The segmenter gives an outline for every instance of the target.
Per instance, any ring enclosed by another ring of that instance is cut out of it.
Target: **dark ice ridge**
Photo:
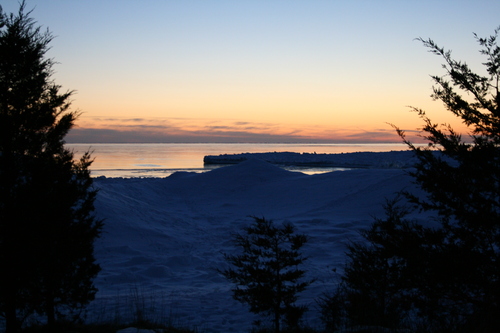
[[[282,152],[252,153],[209,155],[204,157],[204,164],[236,164],[243,161],[251,159],[259,159],[273,164],[291,166],[339,167],[356,168],[395,168],[399,169],[412,167],[417,160],[413,151],[392,151],[388,152],[360,152],[332,154],[320,153],[322,154],[310,153]]]

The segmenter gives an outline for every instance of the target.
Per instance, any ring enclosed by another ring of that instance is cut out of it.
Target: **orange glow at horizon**
[[[74,130],[70,135],[70,141],[75,142],[85,141],[84,136],[77,136],[73,133],[89,131],[96,133],[104,131],[115,135],[115,139],[108,138],[112,141],[128,142],[125,138],[117,138],[134,133],[143,133],[136,139],[132,134],[129,142],[184,142],[188,136],[193,142],[206,141],[209,137],[227,142],[255,142],[260,137],[262,142],[272,141],[287,142],[313,141],[324,142],[402,142],[391,124],[405,131],[408,137],[414,142],[422,142],[418,135],[423,123],[415,113],[412,120],[408,121],[409,117],[402,117],[392,122],[375,122],[369,117],[363,121],[359,120],[355,126],[349,121],[338,121],[332,116],[329,121],[325,116],[325,121],[319,126],[316,121],[307,121],[299,122],[295,119],[279,122],[261,122],[241,119],[181,118],[155,117],[137,117],[131,118],[123,117],[91,117],[83,115],[78,119]],[[442,121],[431,116],[431,120],[439,124],[449,124],[457,131],[466,134],[468,129],[457,119],[449,118]]]
[[[421,119],[409,111],[408,104],[426,110],[430,119],[437,124],[448,123],[459,132],[466,133],[462,123],[430,98],[433,83],[429,75],[445,75],[440,58],[430,54],[416,38],[431,38],[446,49],[453,51],[454,58],[479,67],[484,61],[472,32],[487,38],[498,25],[499,2],[476,1],[455,6],[428,0],[416,2],[395,1],[364,2],[362,6],[355,2],[320,1],[311,6],[309,2],[257,2],[253,1],[213,2],[141,2],[85,1],[54,1],[30,0],[28,4],[36,21],[55,35],[47,55],[55,61],[53,81],[65,90],[73,91],[73,109],[83,112],[67,139],[71,142],[304,142],[400,142],[389,122],[413,135],[422,125]],[[1,5],[6,13],[18,11],[18,2],[12,1]],[[467,20],[456,20],[456,16],[471,18]]]

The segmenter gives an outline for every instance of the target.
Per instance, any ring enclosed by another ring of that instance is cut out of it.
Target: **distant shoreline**
[[[203,160],[205,165],[213,165],[236,164],[249,159],[258,159],[270,163],[279,165],[292,166],[325,167],[365,168],[408,168],[413,166],[416,161],[414,153],[409,150],[403,150],[399,151],[379,152],[360,152],[338,153],[306,153],[284,152],[251,153],[233,154],[209,155],[205,156]]]

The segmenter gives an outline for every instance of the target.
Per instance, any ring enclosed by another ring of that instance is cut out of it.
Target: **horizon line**
[[[368,141],[364,142],[320,142],[322,141],[302,142],[299,141],[295,142],[256,142],[242,141],[240,142],[65,142],[65,144],[321,144],[325,145],[334,144],[350,144],[354,145],[377,144],[405,144],[403,141],[399,142],[389,141],[385,142],[372,142]]]

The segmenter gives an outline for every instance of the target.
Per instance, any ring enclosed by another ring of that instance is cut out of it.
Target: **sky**
[[[499,25],[500,0],[457,1],[453,0],[336,1],[186,0],[119,0],[26,0],[27,8],[33,10],[31,15],[44,29],[48,28],[54,36],[48,56],[56,61],[53,78],[63,91],[73,90],[72,109],[81,112],[75,127],[67,136],[67,142],[333,142],[400,142],[391,123],[414,135],[423,123],[408,106],[422,108],[435,123],[449,123],[460,130],[464,128],[440,103],[431,99],[433,82],[429,75],[444,75],[441,58],[430,53],[416,38],[431,39],[452,52],[454,58],[465,61],[481,74],[484,60],[473,34],[489,37]],[[2,0],[3,12],[18,12],[18,0]]]

